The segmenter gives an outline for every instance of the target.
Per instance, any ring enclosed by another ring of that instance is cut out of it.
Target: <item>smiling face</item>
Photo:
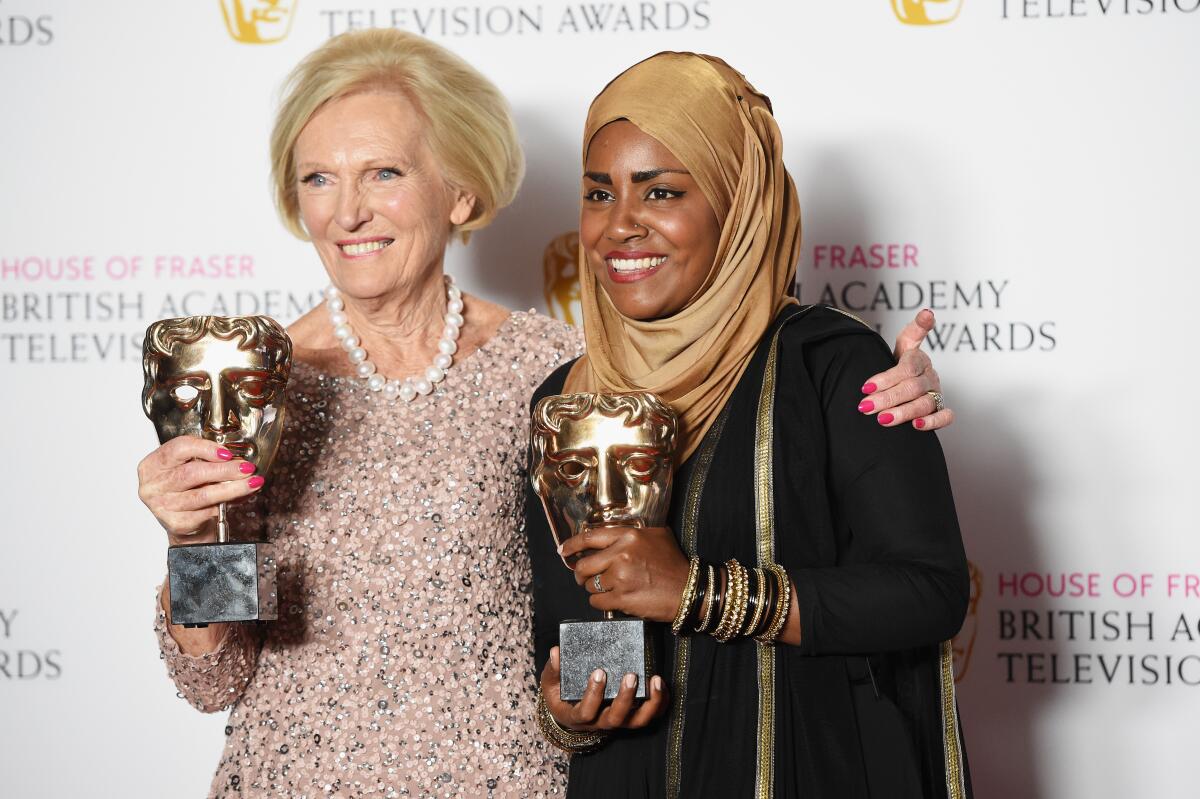
[[[668,317],[683,309],[702,287],[715,261],[722,228],[709,202],[685,167],[664,145],[624,119],[603,126],[591,140],[586,158],[579,232],[588,266],[619,312],[634,319],[649,320]]]
[[[541,500],[557,544],[587,528],[610,525],[631,526],[660,526],[665,523],[670,501],[677,423],[673,413],[651,394],[604,395],[594,394],[570,394],[547,397],[540,401],[534,412],[534,460],[531,471],[533,486]]]
[[[194,317],[156,322],[148,330],[144,361],[146,382],[143,393],[143,409],[154,424],[161,444],[180,435],[191,435],[217,442],[237,456],[257,464],[259,473],[267,472],[276,452],[283,427],[284,392],[290,369],[290,345],[284,332],[271,319],[264,323],[251,318]]]
[[[439,273],[452,224],[463,224],[470,216],[475,197],[450,185],[424,137],[427,123],[417,106],[403,92],[375,91],[349,95],[329,101],[312,116],[297,139],[294,151],[300,216],[334,285],[351,297],[380,298],[428,281]]]

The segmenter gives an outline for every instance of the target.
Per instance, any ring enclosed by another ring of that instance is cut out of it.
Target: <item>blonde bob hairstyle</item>
[[[370,90],[403,90],[421,111],[428,126],[426,140],[443,169],[445,178],[455,187],[472,193],[476,200],[468,221],[453,228],[465,243],[471,231],[485,227],[515,196],[524,172],[524,161],[507,101],[489,80],[452,52],[416,34],[394,29],[372,29],[341,33],[304,58],[287,78],[271,137],[272,180],[277,208],[287,229],[302,240],[310,239],[300,217],[293,147],[305,125],[327,101]]]

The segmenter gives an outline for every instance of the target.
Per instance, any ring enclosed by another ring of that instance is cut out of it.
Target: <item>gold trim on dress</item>
[[[962,759],[962,743],[957,711],[953,667],[953,653],[951,641],[944,641],[940,647],[940,674],[942,733],[945,764],[945,776],[948,799],[965,799],[966,795]]]
[[[779,325],[773,336],[766,363],[756,417],[754,464],[756,539],[758,567],[766,569],[774,564],[775,551],[773,491],[773,417],[778,341],[783,325]],[[759,696],[755,788],[755,799],[770,799],[773,795],[775,735],[775,647],[759,642],[757,646]]]
[[[668,737],[667,770],[667,799],[676,799],[680,796],[682,740],[685,723],[685,704],[691,639],[685,635],[676,638],[675,660],[672,707]],[[682,549],[689,558],[695,555],[699,506],[708,472],[728,414],[728,406],[722,412],[706,436],[697,455],[698,460],[687,489],[682,530],[680,536]]]

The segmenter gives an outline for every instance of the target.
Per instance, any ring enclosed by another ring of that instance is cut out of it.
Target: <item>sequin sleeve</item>
[[[181,697],[203,712],[217,712],[230,706],[240,698],[255,670],[261,640],[250,624],[228,624],[224,638],[214,651],[198,656],[184,654],[169,631],[165,614],[159,605],[155,625],[161,657],[166,664],[168,675],[175,684]]]
[[[181,697],[203,712],[217,712],[230,706],[240,698],[254,673],[261,644],[261,635],[253,624],[228,624],[225,636],[214,651],[198,656],[183,653],[171,634],[160,601],[161,585],[155,595],[156,619],[155,626],[161,657],[166,664],[168,675],[175,684]],[[256,496],[250,501],[237,504],[229,509],[230,526],[241,539],[263,541],[266,537],[266,503],[264,497]]]

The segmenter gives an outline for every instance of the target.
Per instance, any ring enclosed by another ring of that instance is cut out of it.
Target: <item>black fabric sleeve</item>
[[[775,418],[784,417],[776,443],[785,458],[813,458],[788,449],[788,439],[824,443],[824,484],[837,546],[835,566],[788,569],[796,586],[801,624],[801,652],[809,655],[862,654],[900,650],[945,640],[958,632],[965,614],[969,595],[968,571],[945,461],[936,436],[905,425],[885,429],[874,417],[857,412],[863,381],[894,364],[888,348],[876,334],[863,330],[789,346],[787,327],[781,341]],[[788,408],[811,408],[819,404],[821,418],[789,419]],[[787,436],[789,427],[808,426],[807,435]],[[797,486],[784,486],[785,491],[797,491]]]

